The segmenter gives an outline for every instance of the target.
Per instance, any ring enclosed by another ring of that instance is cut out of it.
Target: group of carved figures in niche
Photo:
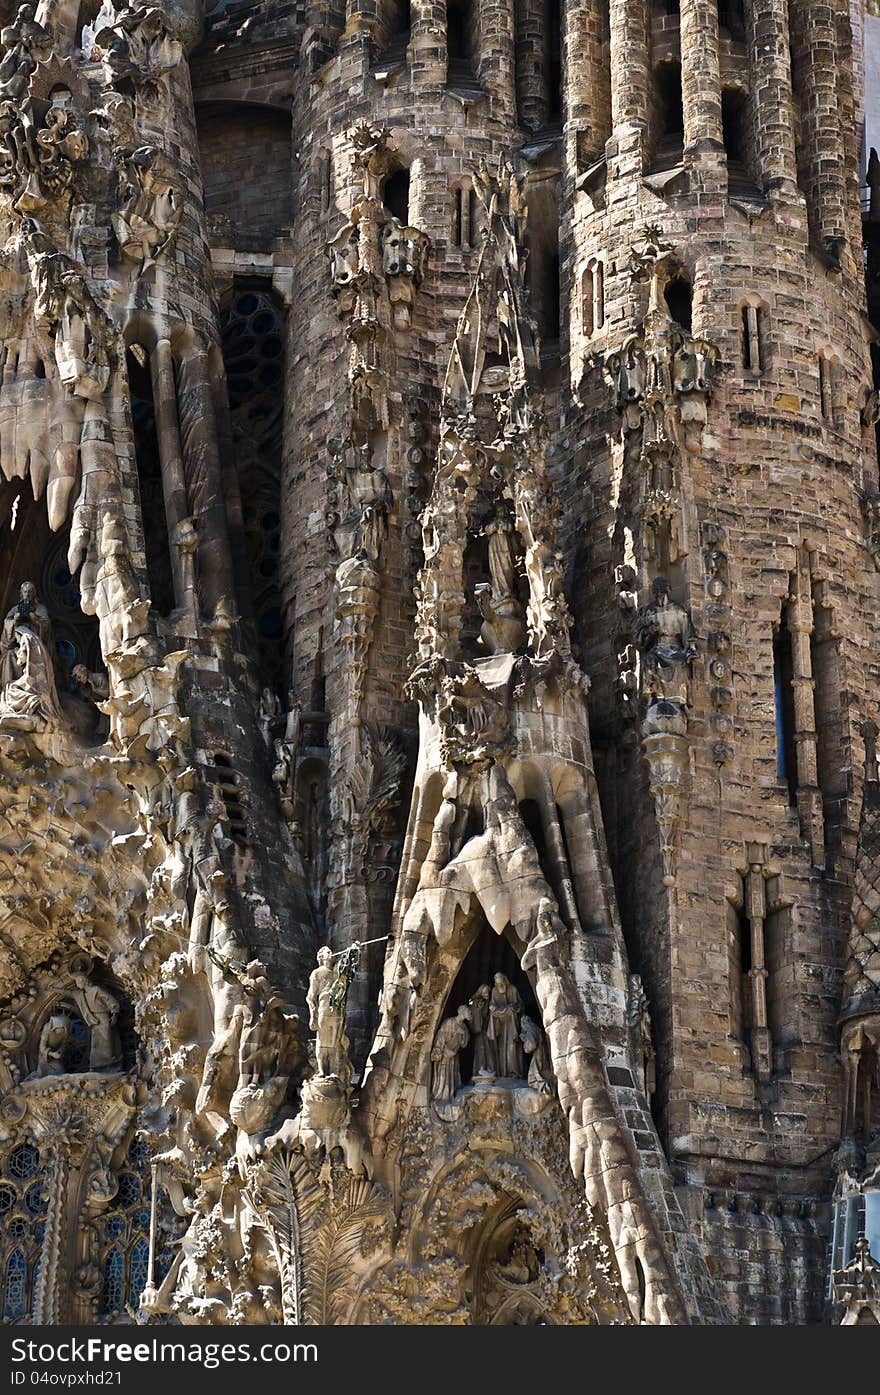
[[[83,664],[78,664],[67,674],[64,695],[60,696],[56,663],[56,647],[50,615],[33,582],[25,581],[20,586],[18,599],[5,616],[0,633],[0,728],[33,730],[45,727],[68,727],[82,734],[91,734],[100,729],[100,719],[94,703],[108,697],[107,679],[103,673],[90,672]]]
[[[472,1083],[490,1084],[497,1080],[527,1082],[530,1088],[544,1094],[552,1092],[554,1081],[546,1042],[541,1026],[523,1012],[523,1002],[518,989],[502,972],[495,974],[491,985],[482,984],[465,1004],[459,1006],[455,1015],[442,1022],[435,1037],[431,1053],[432,1071],[431,1098],[443,1102],[451,1100],[462,1086],[461,1053],[473,1041]]]

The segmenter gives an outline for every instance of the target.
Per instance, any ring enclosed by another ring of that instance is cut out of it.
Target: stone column
[[[744,883],[745,912],[749,927],[751,966],[749,971],[751,1020],[750,1041],[753,1071],[756,1079],[763,1082],[769,1080],[772,1074],[772,1043],[768,1024],[765,949],[766,888],[763,872],[763,854],[759,845],[749,845],[749,868]]]
[[[478,3],[479,23],[479,52],[477,64],[477,78],[491,96],[491,113],[494,119],[512,125],[516,124],[516,101],[515,78],[516,65],[514,31],[514,0],[473,0]]]
[[[185,352],[178,362],[178,409],[186,487],[198,534],[198,588],[201,607],[206,616],[212,614],[222,597],[232,609],[235,603],[235,592],[222,483],[222,473],[207,350],[197,343]]]
[[[610,0],[611,48],[611,102],[613,135],[616,139],[618,160],[626,153],[634,158],[637,170],[641,171],[644,143],[650,106],[650,85],[647,0]],[[634,173],[628,160],[625,170],[618,165],[618,173]]]
[[[189,513],[183,457],[177,412],[177,402],[171,346],[167,339],[160,339],[150,355],[150,367],[156,428],[161,466],[163,492],[174,591],[175,607],[182,608],[187,605],[184,559],[177,542],[180,526]]]
[[[797,803],[804,833],[810,841],[814,866],[824,866],[824,820],[822,799],[818,784],[817,740],[811,641],[814,625],[809,554],[802,549],[799,554],[795,586],[786,611],[786,622],[791,641],[793,698],[797,777]]]
[[[446,6],[443,0],[411,0],[411,26],[409,50],[411,61],[412,82],[414,87],[444,87],[446,79],[447,56],[446,43]]]
[[[836,262],[846,238],[845,193],[843,146],[838,95],[837,37],[834,5],[828,0],[791,0],[790,7],[794,70],[801,110],[805,169],[803,174],[811,224],[820,246]]]
[[[608,70],[604,58],[605,41],[601,0],[572,0],[563,7],[563,92],[566,134],[576,143],[575,157],[583,155],[585,164],[601,155],[610,131],[611,96]]]
[[[547,106],[544,67],[544,54],[546,22],[542,4],[537,0],[517,0],[515,53],[516,69],[517,104],[519,121],[527,130],[536,131],[545,125],[547,118]]]
[[[680,0],[680,22],[685,161],[690,165],[719,166],[723,161],[723,136],[717,0]]]
[[[790,45],[787,0],[750,0],[747,17],[748,50],[750,61],[751,124],[754,134],[756,171],[765,192],[778,190],[791,194],[796,192],[796,159],[794,133]]]
[[[368,39],[375,39],[379,30],[379,6],[380,0],[347,0],[345,36],[351,37],[356,35]]]

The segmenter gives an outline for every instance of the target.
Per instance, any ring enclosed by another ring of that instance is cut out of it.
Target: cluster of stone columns
[[[749,88],[751,167],[762,191],[793,191],[799,176],[820,241],[831,251],[846,235],[845,140],[839,78],[839,13],[832,0],[746,0],[746,40],[743,76]],[[680,0],[680,49],[685,163],[692,167],[710,162],[717,151],[723,167],[724,132],[722,115],[723,73],[720,51],[717,0]],[[616,135],[633,129],[642,132],[645,158],[650,158],[655,82],[651,0],[610,0],[611,32],[615,35],[610,57],[612,117]],[[577,112],[586,126],[598,129],[594,76],[595,58],[581,63],[579,50],[596,53],[589,41],[595,29],[600,0],[577,0],[565,13],[569,116]],[[801,170],[797,165],[792,67],[796,81],[801,130]]]
[[[198,341],[176,356],[167,337],[158,338],[149,356],[149,362],[176,609],[193,614],[197,603],[204,615],[212,616],[221,600],[232,607],[236,594],[229,537],[222,464],[208,349]],[[195,546],[198,554],[198,578],[196,582],[191,559]]]

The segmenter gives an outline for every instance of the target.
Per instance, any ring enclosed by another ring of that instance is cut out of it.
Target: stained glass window
[[[32,1307],[39,1255],[45,1227],[44,1214],[47,1209],[43,1181],[38,1175],[40,1168],[40,1153],[31,1143],[21,1143],[9,1151],[0,1163],[0,1308],[3,1322],[15,1323],[27,1320]]]
[[[27,1261],[23,1249],[15,1249],[8,1256],[5,1268],[5,1297],[3,1313],[5,1321],[12,1322],[24,1317],[26,1311]]]
[[[140,1297],[147,1280],[149,1247],[146,1238],[140,1237],[132,1246],[129,1259],[129,1304],[136,1309],[140,1301]]]
[[[101,1307],[102,1314],[108,1314],[120,1311],[123,1306],[125,1271],[125,1263],[123,1253],[119,1247],[113,1246],[107,1254],[104,1262]]]
[[[126,1320],[126,1315],[136,1311],[148,1276],[151,1177],[149,1148],[143,1140],[137,1138],[130,1146],[125,1165],[118,1178],[119,1184],[112,1209],[101,1221],[102,1250],[101,1257],[103,1280],[99,1315],[105,1321]],[[157,1237],[157,1250],[154,1274],[156,1284],[161,1283],[175,1256],[161,1227]]]

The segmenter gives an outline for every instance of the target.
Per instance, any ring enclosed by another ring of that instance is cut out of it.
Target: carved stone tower
[[[848,0],[322,0],[304,4],[46,0],[0,12],[0,1301],[5,1322],[555,1324],[880,1322],[877,701],[880,480],[859,199],[862,9]]]

